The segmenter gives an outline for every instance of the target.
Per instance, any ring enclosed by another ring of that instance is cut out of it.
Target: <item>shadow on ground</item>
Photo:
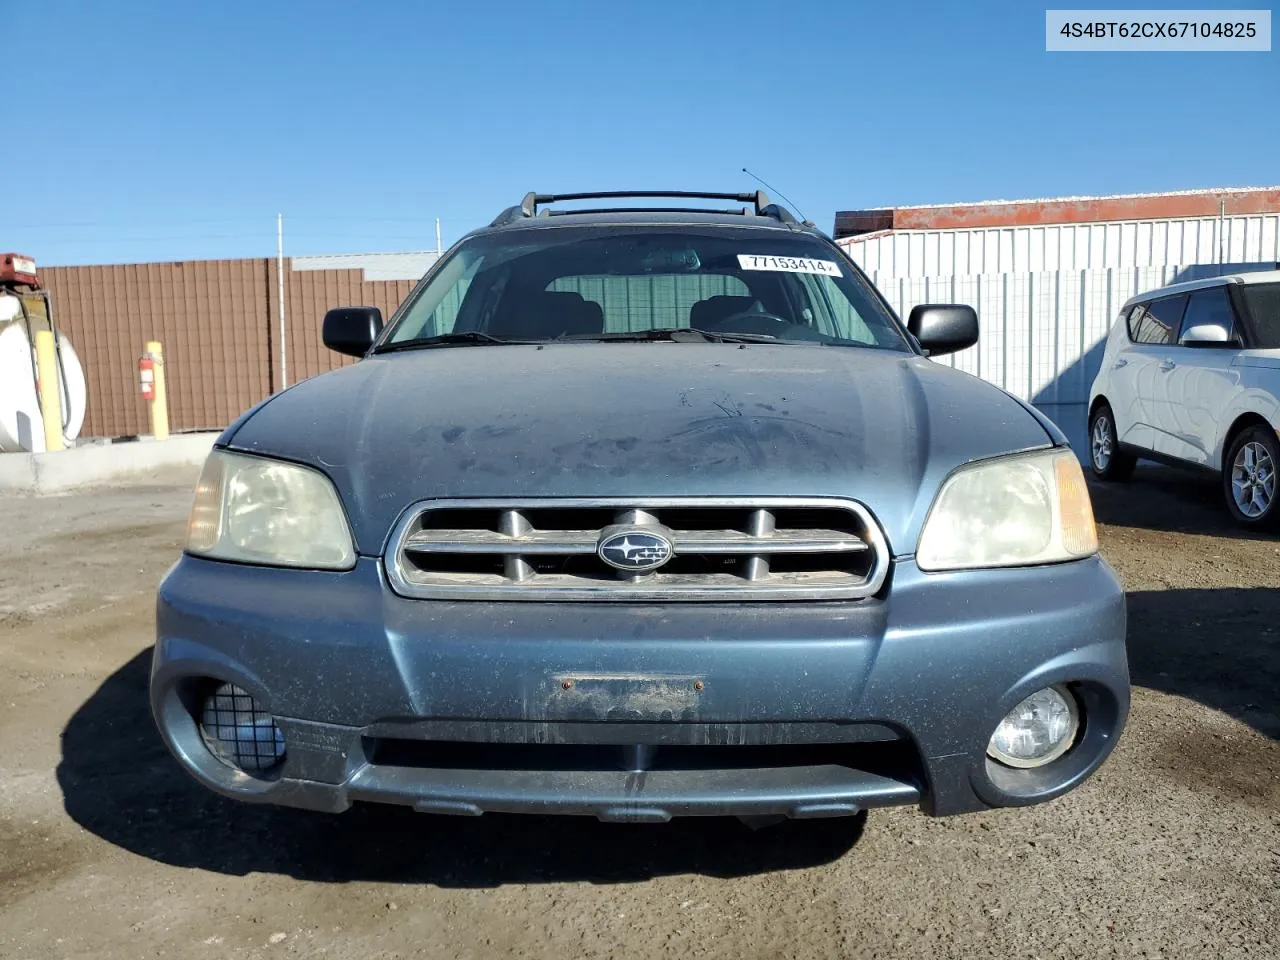
[[[1280,703],[1275,692],[1280,689],[1280,588],[1211,588],[1131,592],[1128,596],[1128,644],[1132,684],[1188,698],[1232,716],[1272,739],[1280,740]]]
[[[1280,589],[1266,587],[1130,591],[1127,595],[1129,657],[1132,683],[1197,701],[1235,717],[1275,740],[1280,738],[1276,690],[1280,688]],[[1096,516],[1100,524],[1251,541],[1276,541],[1275,534],[1239,528],[1229,517],[1218,478],[1145,463],[1140,465],[1131,481],[1124,483],[1089,483]],[[1174,550],[1189,565],[1204,560],[1204,550],[1185,540]]]
[[[1143,462],[1139,465],[1131,480],[1121,483],[1100,482],[1090,477],[1089,483],[1097,522],[1105,525],[1224,537],[1242,540],[1277,541],[1277,535],[1271,532],[1248,530],[1234,523],[1227,512],[1221,480],[1215,475],[1172,468]]]
[[[164,863],[236,875],[257,871],[325,882],[378,881],[435,884],[448,887],[487,887],[510,883],[571,882],[613,883],[639,881],[662,875],[699,873],[720,878],[816,866],[846,855],[860,837],[866,817],[788,822],[753,833],[736,820],[725,818],[687,818],[660,825],[605,824],[588,818],[485,815],[476,819],[417,814],[404,807],[359,805],[340,815],[249,805],[210,793],[185,775],[160,741],[148,709],[147,688],[150,650],[142,652],[108,678],[74,715],[64,730],[57,776],[67,813],[81,826],[117,846]]]

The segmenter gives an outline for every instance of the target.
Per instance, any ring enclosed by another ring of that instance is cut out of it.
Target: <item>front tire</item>
[[[1224,461],[1223,478],[1224,494],[1231,517],[1243,527],[1257,529],[1275,529],[1280,522],[1280,510],[1277,506],[1277,470],[1280,466],[1280,444],[1272,430],[1257,426],[1244,429],[1231,443]]]
[[[1116,431],[1114,415],[1109,405],[1103,402],[1091,414],[1089,422],[1089,443],[1090,465],[1095,476],[1106,481],[1124,481],[1130,478],[1136,465],[1136,457],[1121,451]]]

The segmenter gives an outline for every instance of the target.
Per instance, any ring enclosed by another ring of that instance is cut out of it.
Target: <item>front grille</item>
[[[864,598],[879,591],[888,570],[888,550],[877,525],[862,505],[839,498],[747,498],[447,500],[428,501],[411,507],[393,534],[386,558],[387,571],[396,592],[413,598],[519,600],[799,600]],[[618,569],[616,565],[633,557],[640,563],[659,563],[652,569]]]

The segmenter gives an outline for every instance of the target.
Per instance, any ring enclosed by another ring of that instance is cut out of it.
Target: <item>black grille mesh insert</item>
[[[285,747],[283,735],[270,714],[262,711],[253,697],[240,687],[225,682],[216,688],[204,701],[199,724],[201,734],[211,753],[226,765],[249,772],[260,773],[273,767],[284,757]]]

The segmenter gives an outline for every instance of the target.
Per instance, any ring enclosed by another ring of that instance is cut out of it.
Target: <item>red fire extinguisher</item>
[[[139,360],[138,370],[139,384],[141,395],[145,400],[150,401],[155,399],[155,360],[149,355],[143,355]]]

